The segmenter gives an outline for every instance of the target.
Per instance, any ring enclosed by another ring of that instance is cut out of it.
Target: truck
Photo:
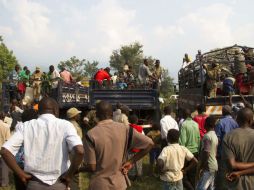
[[[192,111],[195,111],[197,106],[201,104],[206,107],[206,113],[209,115],[218,115],[218,116],[222,114],[222,106],[230,104],[236,104],[243,101],[243,98],[251,104],[253,105],[254,101],[254,96],[250,94],[246,94],[242,96],[239,94],[232,95],[232,97],[221,95],[218,91],[220,91],[222,87],[223,79],[223,75],[230,73],[234,77],[234,72],[233,68],[235,52],[236,50],[241,51],[244,56],[247,56],[244,52],[248,51],[253,52],[253,48],[244,46],[234,45],[233,46],[217,49],[201,54],[197,55],[195,60],[185,67],[180,69],[178,73],[179,94],[178,101],[178,105],[179,109],[183,109],[188,108]],[[217,93],[216,97],[209,97],[206,92],[206,87],[205,89],[207,75],[204,69],[204,64],[210,65],[211,62],[215,63],[221,68],[223,68],[221,72],[221,76],[217,79]],[[253,66],[254,60],[245,58],[245,63]],[[247,75],[246,80],[247,83],[251,82]]]
[[[59,79],[58,85],[53,94],[50,95],[57,101],[60,109],[60,117],[65,117],[66,110],[70,108],[75,107],[86,112],[90,110],[95,108],[96,102],[103,100],[108,102],[112,104],[113,108],[115,108],[118,102],[128,106],[140,119],[144,124],[148,123],[152,121],[158,121],[160,118],[160,111],[159,94],[158,89],[144,88],[125,89],[107,88],[97,88],[93,80],[89,81],[90,85],[84,86],[77,84],[69,84]],[[8,111],[10,104],[10,89],[9,87],[10,81],[3,81],[2,84],[2,110]]]

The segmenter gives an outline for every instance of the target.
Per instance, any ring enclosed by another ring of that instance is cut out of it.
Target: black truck
[[[58,86],[52,96],[58,103],[60,109],[60,113],[62,117],[68,108],[75,107],[83,111],[88,111],[94,108],[97,101],[105,100],[109,102],[115,107],[118,102],[126,105],[146,123],[147,122],[152,120],[157,122],[160,118],[160,112],[159,93],[157,89],[140,88],[138,89],[124,89],[124,90],[113,88],[97,88],[94,84],[93,86],[94,81],[90,81],[89,87],[85,87],[77,84],[67,84],[60,80],[58,83]],[[9,110],[10,100],[10,94],[9,81],[2,82],[2,110]]]

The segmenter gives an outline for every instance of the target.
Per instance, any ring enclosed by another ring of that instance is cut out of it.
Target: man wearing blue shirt
[[[231,114],[232,112],[232,108],[228,105],[222,107],[222,113],[223,117],[220,119],[215,127],[215,132],[218,138],[218,147],[217,156],[218,164],[219,168],[216,181],[216,187],[219,187],[220,189],[221,190],[227,189],[226,186],[224,178],[225,178],[225,168],[224,159],[223,161],[221,157],[222,153],[222,144],[224,136],[228,133],[234,129],[239,128],[239,127],[236,121],[232,118]]]

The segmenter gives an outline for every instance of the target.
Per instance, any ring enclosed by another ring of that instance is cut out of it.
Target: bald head
[[[251,109],[247,108],[244,108],[240,110],[237,115],[237,123],[238,123],[240,127],[251,127],[251,126],[253,122],[253,111]]]
[[[100,101],[100,102],[96,104],[96,115],[97,117],[100,121],[108,119],[112,119],[113,112],[112,111],[112,105],[109,103],[105,101]]]
[[[38,108],[39,114],[52,114],[58,117],[59,113],[59,108],[57,103],[54,99],[49,97],[46,97],[42,99],[39,103]]]

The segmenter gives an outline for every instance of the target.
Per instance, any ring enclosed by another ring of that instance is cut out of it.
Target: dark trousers
[[[27,185],[27,189],[25,190],[65,190],[67,189],[66,185],[58,181],[55,184],[51,185],[46,184],[37,179],[33,179],[29,181]]]
[[[0,158],[0,187],[5,187],[9,185],[9,169],[5,162],[4,162],[3,158]]]
[[[183,178],[183,184],[185,188],[186,189],[190,190],[194,190],[195,189],[195,185],[196,171],[197,168],[195,167],[191,169],[190,169]],[[193,153],[194,156],[197,160],[198,156],[198,153]],[[190,163],[188,162],[187,161],[185,165],[187,166]]]
[[[14,174],[14,179],[15,189],[18,190],[26,190],[26,186],[16,174]]]

